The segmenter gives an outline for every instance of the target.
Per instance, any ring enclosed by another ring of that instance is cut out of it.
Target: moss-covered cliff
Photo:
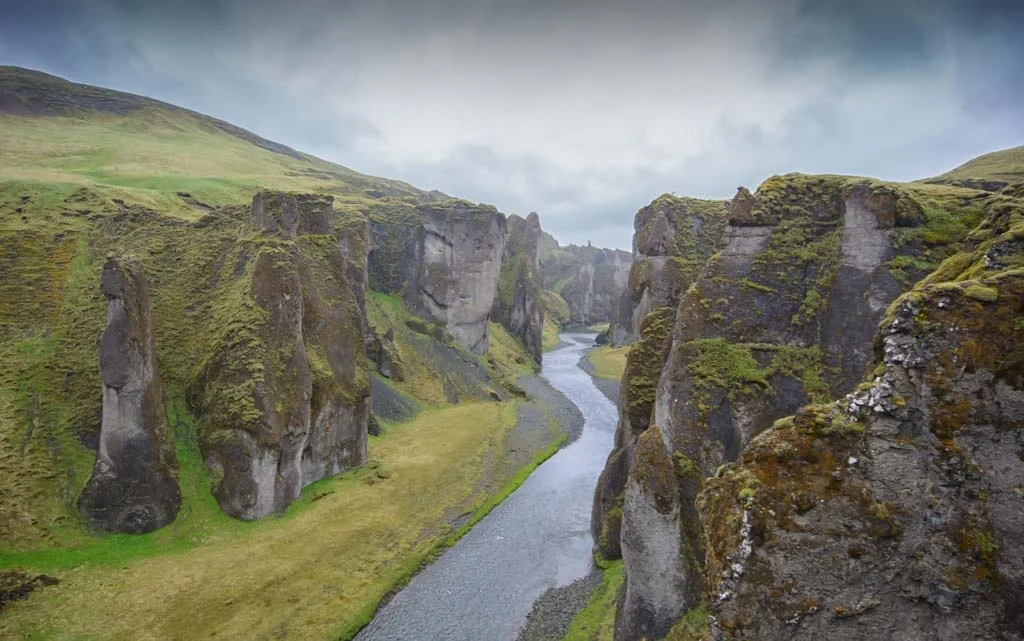
[[[736,459],[754,436],[808,402],[829,400],[854,389],[871,356],[871,338],[890,301],[960,248],[966,235],[998,197],[986,193],[938,185],[897,185],[856,178],[792,175],[770,178],[753,194],[742,188],[731,203],[720,252],[710,258],[679,300],[662,365],[657,359],[641,373],[627,371],[622,389],[636,388],[649,403],[624,398],[616,446],[601,481],[595,503],[594,527],[603,554],[622,553],[628,582],[617,623],[618,640],[664,635],[680,617],[700,604],[703,592],[705,536],[695,502],[704,482],[720,465]],[[661,458],[675,464],[676,485],[653,493],[645,480]],[[637,448],[642,435],[656,427],[658,448]],[[650,559],[653,550],[674,550],[655,563]]]
[[[703,200],[664,194],[639,211],[634,219],[633,259],[627,285],[617,301],[610,319],[609,339],[614,345],[628,342],[637,337],[644,317],[653,310],[662,307],[675,308],[682,294],[699,274],[708,258],[716,252],[726,223],[726,202]]]
[[[890,306],[874,340],[874,356],[863,385],[836,403],[806,407],[755,439],[736,462],[708,481],[699,502],[708,549],[705,573],[707,601],[715,638],[874,639],[1015,639],[1024,629],[1020,595],[1024,585],[1024,468],[1021,464],[1024,415],[1024,203],[992,199],[984,223],[969,237],[965,251],[948,258],[938,270]]]
[[[491,316],[495,322],[499,322],[514,336],[519,339],[536,364],[540,366],[543,349],[542,336],[544,327],[545,305],[543,295],[543,277],[540,264],[540,241],[542,232],[539,216],[532,212],[526,219],[514,215],[508,218],[508,237],[503,254],[498,289]]]
[[[422,230],[428,217],[449,232],[465,210],[468,230],[480,219],[487,229],[504,227],[504,215],[398,182],[371,177],[306,155],[217,120],[150,99],[82,85],[22,69],[0,68],[0,129],[0,275],[0,487],[0,539],[6,551],[75,546],[90,538],[96,527],[79,512],[79,498],[91,474],[108,479],[109,464],[96,450],[136,452],[148,471],[178,483],[182,508],[177,520],[205,518],[216,509],[211,490],[230,513],[249,519],[283,507],[303,484],[363,460],[370,387],[375,390],[373,408],[387,421],[407,417],[425,405],[511,398],[518,364],[482,358],[457,345],[443,326],[413,317],[401,299],[370,292],[367,254],[375,245],[368,224],[393,210]],[[113,404],[121,403],[126,380],[143,394],[133,425],[157,436],[154,447],[118,449],[102,433],[105,388]],[[124,290],[125,314],[107,351],[115,357],[102,369],[98,344],[107,326],[111,299],[100,286],[108,254],[146,281],[147,310],[135,285]],[[373,374],[365,356],[369,314],[394,360],[391,380]],[[495,236],[480,251],[493,256],[493,287],[496,291],[501,252]],[[156,524],[174,516],[175,500],[165,500]],[[82,499],[83,511],[93,520],[94,492]],[[479,313],[486,329],[492,300],[488,298]],[[125,506],[141,497],[125,491]],[[401,365],[405,381],[393,377]]]
[[[569,312],[567,324],[584,326],[609,322],[621,293],[625,288],[632,258],[629,253],[621,250],[572,245],[561,247],[553,237],[545,233],[541,248],[541,266],[546,287],[561,296],[568,305]]]

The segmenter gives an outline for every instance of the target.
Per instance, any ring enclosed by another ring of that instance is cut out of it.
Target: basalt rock
[[[678,479],[679,516],[675,530],[637,526],[628,521],[651,499],[640,492],[624,496],[621,548],[630,584],[619,613],[616,638],[620,641],[665,635],[678,618],[698,604],[703,580],[700,567],[705,542],[696,517],[695,499],[703,480],[723,464],[734,461],[754,436],[810,401],[827,401],[853,389],[871,356],[871,337],[887,306],[906,286],[892,274],[891,261],[918,250],[904,231],[924,222],[922,206],[905,189],[852,179],[791,175],[768,179],[754,195],[742,188],[731,205],[720,253],[710,258],[681,298],[664,366],[645,373],[658,378],[648,425],[657,426],[666,451],[687,472]],[[675,548],[678,554],[655,565],[645,558],[650,550]],[[626,488],[638,470],[635,455],[628,465]],[[645,423],[632,417],[627,427]],[[630,451],[628,440],[620,449]],[[624,387],[637,387],[631,379]]]
[[[591,325],[610,321],[616,304],[626,286],[632,259],[630,253],[621,250],[572,245],[560,247],[555,239],[544,233],[541,263],[545,284],[566,301],[569,313],[565,325]]]
[[[371,285],[377,290],[401,295],[412,312],[441,325],[461,344],[477,354],[486,352],[488,341],[487,328],[497,289],[507,234],[506,217],[492,207],[454,200],[421,203],[414,207],[406,203],[395,203],[386,207],[378,207],[371,212],[372,249],[369,259]]]
[[[933,276],[893,303],[874,340],[874,361],[864,385],[838,402],[804,408],[753,440],[738,460],[708,482],[698,502],[708,547],[705,590],[713,638],[720,639],[956,639],[1017,640],[1024,638],[1024,370],[1024,275],[1019,267],[1024,256],[1024,208],[1016,206],[1002,222],[996,213],[972,236],[973,250],[949,259]]]
[[[249,318],[226,328],[218,346],[194,383],[191,396],[203,417],[202,450],[214,482],[214,494],[223,510],[238,519],[257,519],[283,509],[310,483],[364,462],[370,399],[369,376],[364,353],[367,228],[364,222],[334,230],[330,228],[331,197],[262,192],[252,202],[253,227],[264,232],[236,270],[240,273],[238,287],[243,293],[239,311]]]
[[[110,532],[145,533],[161,527],[174,520],[181,502],[173,437],[166,420],[162,388],[155,355],[155,340],[147,284],[140,265],[129,260],[109,258],[103,268],[102,291],[107,301],[107,325],[100,342],[99,364],[103,388],[103,412],[97,454],[92,474],[78,501],[80,511],[90,521]]]
[[[538,215],[532,212],[526,219],[515,216],[508,217],[508,240],[505,246],[498,289],[491,315],[492,320],[501,323],[514,336],[520,340],[536,364],[540,365],[542,354],[542,336],[544,320],[544,309],[541,297],[543,287],[539,256],[539,243],[542,232]]]
[[[661,196],[637,213],[634,219],[633,255],[627,285],[617,301],[610,320],[610,342],[619,345],[637,338],[642,320],[652,310],[663,307],[676,308],[681,296],[698,275],[707,259],[716,252],[726,224],[726,202],[675,197],[667,194]]]

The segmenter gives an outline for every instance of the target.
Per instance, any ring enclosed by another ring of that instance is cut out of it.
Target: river
[[[617,411],[577,364],[584,350],[592,344],[592,335],[563,334],[565,346],[544,355],[541,376],[579,408],[586,422],[579,438],[546,461],[513,493],[432,564],[417,575],[378,612],[372,622],[356,637],[356,641],[514,641],[534,603],[548,588],[566,586],[592,570],[590,523],[592,497],[596,482],[613,443]]]

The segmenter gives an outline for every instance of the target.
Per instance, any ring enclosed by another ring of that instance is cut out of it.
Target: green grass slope
[[[166,389],[168,414],[177,439],[184,502],[180,518],[207,519],[216,508],[209,495],[209,479],[199,453],[196,422],[185,393],[219,337],[252,316],[244,275],[249,259],[264,241],[250,229],[248,203],[260,188],[322,193],[335,196],[336,231],[364,228],[366,220],[412,210],[420,199],[437,200],[445,195],[422,192],[404,183],[367,176],[279,145],[219,120],[146,98],[68,82],[50,75],[0,66],[0,360],[0,544],[7,551],[78,547],[94,537],[79,517],[74,503],[90,472],[101,407],[96,343],[105,323],[105,304],[99,289],[101,267],[109,251],[130,256],[141,262],[150,285],[159,365]],[[389,315],[398,327],[399,345],[415,378],[400,390],[428,406],[488,396],[488,389],[503,382],[493,366],[407,330],[401,301],[371,296],[371,322]],[[481,372],[469,384],[457,377],[462,368]],[[315,245],[325,239],[309,238],[295,242]],[[455,358],[459,367],[439,367]],[[456,372],[448,378],[435,375],[437,371]]]
[[[989,191],[999,191],[1013,185],[1018,190],[1024,189],[1024,145],[982,155],[938,176],[921,181],[927,183],[946,184],[977,188]]]

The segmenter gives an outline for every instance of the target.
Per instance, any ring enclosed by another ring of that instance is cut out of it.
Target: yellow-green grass
[[[168,528],[140,536],[99,536],[77,549],[0,555],[0,567],[19,567],[60,577],[61,584],[36,591],[28,599],[8,605],[0,619],[0,638],[123,639],[265,638],[316,639],[348,638],[368,621],[380,599],[409,576],[444,545],[452,543],[469,525],[454,533],[449,523],[458,515],[476,511],[473,523],[515,488],[538,463],[558,449],[556,442],[510,478],[487,478],[487,469],[515,421],[515,404],[476,403],[425,411],[408,423],[388,427],[383,437],[370,439],[370,457],[378,462],[312,485],[283,515],[249,523],[235,521],[214,511],[192,519],[186,514]]]
[[[118,198],[191,219],[204,213],[177,195],[185,191],[199,202],[216,205],[247,202],[258,188],[334,193],[338,207],[360,209],[374,201],[362,190],[386,184],[413,193],[414,189],[400,183],[363,176],[351,170],[310,156],[300,159],[264,149],[217,129],[202,119],[182,111],[148,108],[121,115],[91,113],[86,116],[29,117],[0,114],[0,130],[5,131],[4,144],[0,149],[0,183],[37,186],[40,191],[72,191],[85,185],[109,198]]]
[[[970,160],[962,165],[930,180],[1003,180],[1009,182],[1014,182],[1024,179],[1024,146],[1019,146],[986,154]]]
[[[544,322],[542,333],[542,347],[543,351],[550,351],[556,348],[560,342],[559,335],[560,329],[553,319],[546,316]]]
[[[617,381],[621,379],[626,367],[626,361],[629,350],[627,345],[622,347],[600,347],[596,348],[589,354],[588,358],[590,362],[594,367],[595,372],[598,377]]]
[[[536,372],[536,367],[532,359],[519,340],[510,334],[505,327],[498,323],[490,322],[488,330],[488,346],[487,357],[496,363],[501,373],[507,376],[512,375],[530,374]]]
[[[605,564],[601,583],[596,587],[584,609],[575,615],[565,636],[562,641],[612,641],[614,637],[616,607],[619,593],[625,581],[625,572],[622,560],[616,560]]]
[[[608,330],[610,326],[610,323],[599,323],[587,326],[587,331],[600,334]]]

